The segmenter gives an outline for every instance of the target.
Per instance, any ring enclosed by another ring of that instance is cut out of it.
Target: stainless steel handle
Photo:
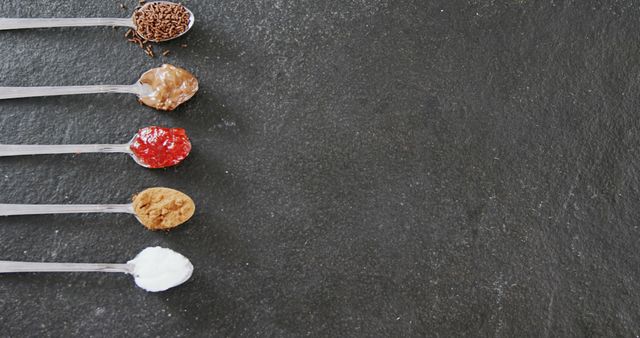
[[[32,155],[47,154],[66,154],[89,153],[131,153],[130,146],[129,144],[119,144],[115,145],[109,144],[91,144],[87,145],[0,145],[0,157],[7,156]]]
[[[64,27],[75,27],[98,26],[122,26],[136,28],[132,18],[0,18],[0,30],[26,29],[35,28]]]
[[[90,263],[50,263],[30,262],[8,261],[0,261],[0,273],[42,272],[115,272],[132,274],[133,266],[129,264]]]
[[[36,87],[0,87],[0,99],[24,98],[29,97],[54,96],[84,94],[107,93],[132,93],[137,94],[139,90],[138,85],[92,85],[88,86],[58,86]]]
[[[89,153],[131,153],[130,146],[129,144],[119,144],[115,145],[107,144],[92,144],[88,145],[0,145],[0,157],[7,156],[32,155],[47,154],[66,154]]]
[[[124,213],[135,214],[131,204],[70,204],[66,205],[62,204],[0,204],[0,216],[28,215],[49,214],[85,213]]]

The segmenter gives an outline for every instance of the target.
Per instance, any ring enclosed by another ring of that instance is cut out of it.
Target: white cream
[[[142,251],[133,259],[127,263],[134,266],[132,273],[138,286],[150,292],[156,292],[163,291],[181,284],[185,282],[191,277],[193,270],[193,266],[187,258],[180,254],[170,249],[159,247],[148,247]]]

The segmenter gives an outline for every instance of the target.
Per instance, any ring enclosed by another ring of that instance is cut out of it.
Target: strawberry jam
[[[191,144],[184,129],[180,128],[167,128],[151,126],[139,130],[130,143],[130,149],[138,160],[142,164],[150,168],[162,168],[172,166],[177,164],[187,157],[191,149]]]

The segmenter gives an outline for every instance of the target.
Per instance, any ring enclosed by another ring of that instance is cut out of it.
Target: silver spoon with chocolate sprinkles
[[[177,38],[189,31],[195,22],[195,18],[192,12],[187,8],[180,4],[164,1],[153,1],[145,4],[135,10],[131,18],[0,18],[0,30],[8,30],[38,28],[63,27],[108,26],[122,26],[132,28],[137,35],[143,39],[141,42],[161,42]]]

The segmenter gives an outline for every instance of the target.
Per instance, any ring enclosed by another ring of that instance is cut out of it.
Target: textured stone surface
[[[139,105],[131,95],[106,95],[0,101],[0,143],[125,143],[138,128],[154,124],[186,128],[195,144],[192,156],[182,165],[168,170],[146,171],[124,155],[44,156],[0,159],[0,202],[43,203],[120,203],[147,186],[166,186],[187,192],[199,206],[193,221],[169,234],[148,232],[129,215],[79,215],[0,218],[0,257],[8,260],[125,262],[146,246],[163,245],[187,255],[197,267],[193,279],[183,286],[158,295],[143,292],[126,276],[102,274],[0,275],[0,331],[2,336],[329,336],[636,336],[640,334],[639,293],[639,127],[638,118],[640,3],[619,0],[603,6],[594,1],[450,1],[401,0],[185,1],[198,17],[194,30],[180,40],[163,45],[173,52],[169,57],[151,59],[123,39],[124,29],[94,28],[0,32],[0,86],[132,83],[144,71],[166,61],[193,71],[201,80],[201,93],[174,113],[160,113]],[[125,16],[117,1],[0,1],[0,17]]]

